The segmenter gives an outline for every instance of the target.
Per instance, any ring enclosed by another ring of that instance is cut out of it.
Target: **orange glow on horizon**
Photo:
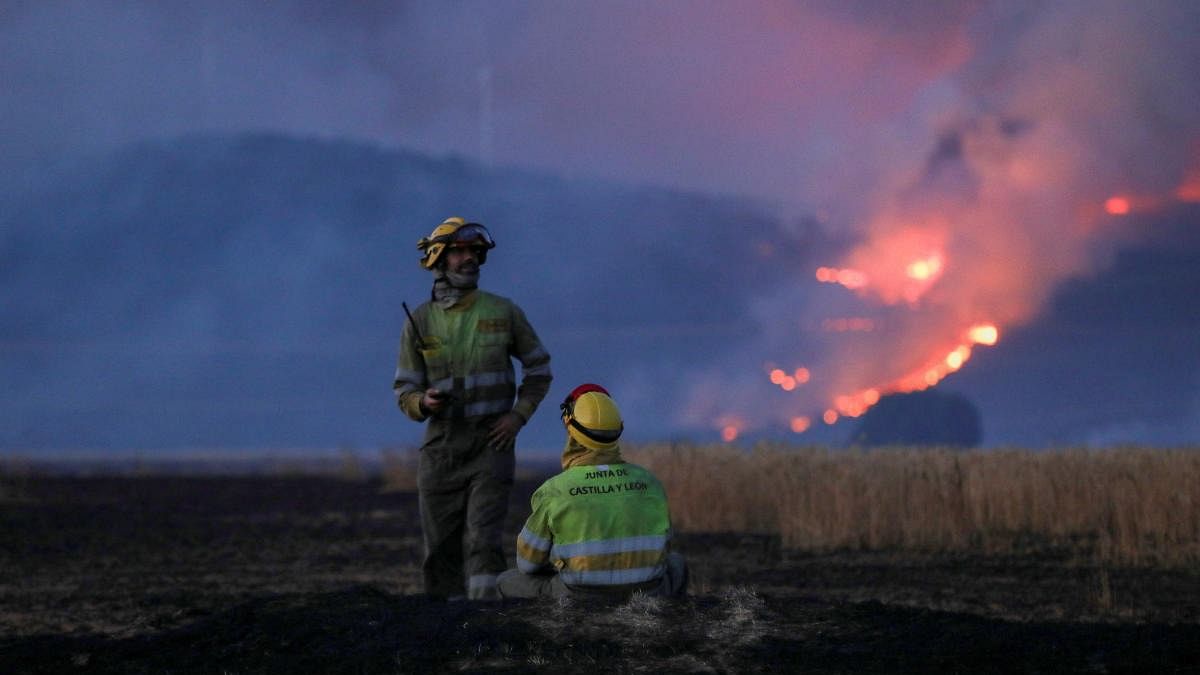
[[[722,440],[727,443],[734,441],[739,436],[739,431],[737,427],[733,425],[727,425],[722,428],[721,433]]]
[[[792,418],[790,422],[790,427],[793,432],[798,434],[807,431],[811,425],[811,419],[805,416],[798,416]]]
[[[880,400],[883,395],[924,390],[934,386],[950,374],[959,370],[972,357],[972,344],[994,345],[998,340],[998,330],[994,324],[987,323],[974,325],[967,331],[968,341],[957,345],[952,349],[940,352],[941,356],[932,359],[924,365],[886,384],[861,390],[855,393],[833,396],[832,406],[823,417],[828,425],[842,417],[856,418],[864,414]]]

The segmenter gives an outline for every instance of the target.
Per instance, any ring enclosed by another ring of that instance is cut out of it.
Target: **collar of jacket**
[[[454,300],[454,304],[447,307],[443,304],[439,303],[435,295],[434,303],[438,304],[448,311],[464,311],[470,309],[475,303],[478,297],[478,288],[467,291]]]
[[[568,436],[561,460],[563,470],[576,466],[585,466],[605,464],[619,464],[625,462],[621,456],[619,445],[615,444],[611,447],[597,450],[584,447],[573,438]]]

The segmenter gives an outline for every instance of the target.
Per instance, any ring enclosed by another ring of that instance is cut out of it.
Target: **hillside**
[[[486,222],[500,244],[484,269],[483,285],[522,304],[553,356],[556,376],[550,404],[582,381],[601,381],[620,394],[630,440],[717,439],[717,424],[680,413],[697,396],[719,402],[757,382],[766,394],[750,393],[756,405],[774,405],[780,393],[766,382],[762,364],[787,355],[763,352],[766,345],[793,351],[828,338],[812,328],[836,306],[809,300],[813,269],[848,244],[804,216],[782,217],[755,201],[494,167],[351,142],[258,134],[188,137],[134,145],[28,176],[0,193],[0,450],[230,448],[370,448],[417,443],[421,430],[394,411],[390,387],[403,300],[414,306],[428,295],[429,277],[417,267],[415,241],[447,215],[459,214]],[[1200,213],[1191,206],[1144,219],[1144,237],[1114,247],[1107,271],[1066,284],[1036,322],[1010,332],[942,385],[979,407],[984,444],[1183,443],[1200,436],[1200,350],[1195,349],[1200,317],[1190,296],[1200,284]],[[542,411],[522,436],[527,448],[552,456],[562,441],[556,419]],[[850,435],[849,423],[795,437],[783,428],[747,432],[742,441],[777,436],[804,442],[839,443]],[[795,297],[796,307],[764,299]]]

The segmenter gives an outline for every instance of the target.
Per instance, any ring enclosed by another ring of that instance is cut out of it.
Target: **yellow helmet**
[[[569,435],[584,447],[595,450],[607,449],[615,446],[623,430],[623,423],[619,410],[614,402],[602,387],[592,384],[586,384],[578,387],[570,394],[560,407],[563,421]]]
[[[469,222],[460,217],[450,217],[445,220],[432,231],[429,236],[418,240],[417,247],[424,254],[419,263],[428,270],[435,267],[445,249],[455,247],[477,248],[480,252],[479,264],[486,263],[487,251],[496,246],[488,231],[482,224]]]

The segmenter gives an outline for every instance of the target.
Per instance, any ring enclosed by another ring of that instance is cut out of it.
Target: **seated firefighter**
[[[517,539],[517,567],[499,575],[498,590],[504,598],[558,597],[579,594],[625,597],[637,590],[654,596],[681,596],[686,592],[687,568],[682,555],[669,552],[670,526],[667,499],[661,483],[645,468],[623,461],[618,443],[623,427],[620,412],[606,390],[595,384],[585,384],[573,390],[560,407],[568,436],[562,458],[563,471],[542,484],[531,498],[532,512]]]

